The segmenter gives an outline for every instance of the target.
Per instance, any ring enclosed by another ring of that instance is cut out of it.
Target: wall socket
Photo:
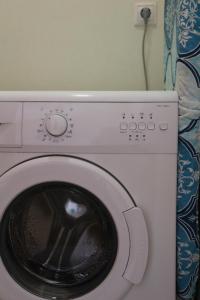
[[[151,15],[148,21],[148,24],[155,25],[156,25],[157,21],[157,3],[155,2],[136,2],[135,5],[135,26],[144,26],[144,21],[140,14],[142,9],[145,8],[149,8],[151,11]]]

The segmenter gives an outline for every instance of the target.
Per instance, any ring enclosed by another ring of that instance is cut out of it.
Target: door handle
[[[137,207],[135,207],[123,213],[129,230],[130,242],[130,252],[127,266],[125,271],[123,275],[124,278],[133,284],[139,284],[142,279],[146,269],[148,257],[148,234],[146,225],[143,213],[141,209]]]

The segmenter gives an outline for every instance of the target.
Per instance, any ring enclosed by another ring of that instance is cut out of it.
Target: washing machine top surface
[[[76,102],[144,102],[177,102],[178,100],[177,93],[174,91],[0,91],[0,101],[14,101],[18,102],[25,101],[38,102],[42,101],[53,102],[60,102],[64,101],[69,102],[71,101]]]

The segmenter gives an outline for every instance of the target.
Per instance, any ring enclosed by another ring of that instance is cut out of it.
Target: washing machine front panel
[[[53,222],[50,207],[54,204],[52,188],[62,190],[65,195],[71,196],[71,189],[75,187],[79,197],[69,199],[57,208],[61,215],[70,212],[73,218],[85,212],[84,225],[88,215],[92,215],[90,220],[98,220],[97,225],[81,238],[77,238],[77,243],[83,245],[87,239],[87,234],[93,237],[90,252],[96,247],[99,251],[96,258],[101,257],[101,242],[110,254],[106,257],[110,262],[102,280],[93,281],[93,275],[97,278],[102,269],[91,270],[89,280],[91,286],[87,289],[83,277],[80,286],[83,291],[70,294],[75,300],[118,300],[127,299],[142,300],[151,298],[159,299],[165,294],[165,300],[175,299],[175,206],[176,196],[175,189],[177,142],[177,94],[173,92],[31,92],[0,92],[0,107],[2,112],[6,110],[8,115],[0,114],[0,196],[0,205],[1,233],[7,234],[8,239],[1,239],[0,279],[0,300],[41,300],[45,297],[52,300],[68,300],[69,294],[64,296],[61,286],[60,293],[43,290],[45,284],[52,284],[52,274],[57,275],[58,284],[63,285],[62,269],[71,267],[71,261],[87,262],[91,268],[92,262],[91,257],[85,260],[84,252],[79,255],[74,255],[70,258],[62,254],[67,239],[66,228],[71,229],[67,221],[63,227],[61,216],[59,226],[51,226]],[[29,287],[12,273],[5,261],[4,243],[11,247],[16,264],[31,276],[38,274],[40,283],[34,287],[37,291]],[[39,272],[35,271],[42,256],[46,259],[48,268]],[[40,189],[43,185],[49,195],[50,201],[42,202]],[[53,241],[52,252],[48,252],[49,247],[43,247],[43,251],[39,251],[48,238]],[[148,257],[148,235],[145,219],[151,239]],[[30,234],[23,234],[23,222],[29,230]],[[22,244],[25,239],[26,253],[24,257]],[[169,182],[170,193],[162,185]],[[75,221],[74,232],[79,228],[78,220]],[[51,227],[56,228],[54,235],[49,234]],[[31,261],[33,253],[37,253],[37,259]],[[71,234],[75,244],[77,235]],[[35,246],[28,249],[31,240]],[[29,217],[28,211],[32,212],[33,219]],[[71,282],[76,285],[75,279],[71,277]],[[55,254],[60,246],[60,254]],[[44,205],[43,211],[37,208]],[[111,238],[105,241],[102,236]],[[79,270],[85,275],[84,268]],[[93,236],[93,230],[99,234]],[[43,230],[38,230],[43,223]],[[121,184],[120,179],[127,188]],[[59,269],[54,273],[55,267]],[[127,190],[131,191],[131,197]],[[53,279],[55,284],[56,275]],[[141,207],[136,207],[135,203]],[[14,251],[17,246],[18,251]],[[115,174],[116,178],[111,173]]]
[[[6,294],[9,300],[17,293],[21,294],[20,299],[36,299],[40,298],[55,299],[102,299],[102,292],[106,293],[108,299],[120,299],[130,288],[135,283],[140,282],[146,268],[148,249],[148,239],[144,219],[141,211],[134,204],[130,196],[120,183],[104,170],[84,160],[68,157],[49,156],[33,159],[16,166],[3,175],[0,180],[0,189],[4,196],[0,204],[1,221],[1,253],[2,261],[0,265],[1,278],[0,289],[1,295]],[[109,288],[113,283],[117,284],[115,292]]]

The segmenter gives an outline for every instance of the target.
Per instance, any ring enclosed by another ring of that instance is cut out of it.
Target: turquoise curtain
[[[164,75],[165,85],[166,89],[173,89],[177,90],[179,97],[179,143],[178,166],[177,214],[177,299],[190,300],[197,300],[199,275],[199,254],[200,250],[199,239],[199,189],[200,167],[200,0],[165,0],[165,9],[164,24],[165,36]]]

